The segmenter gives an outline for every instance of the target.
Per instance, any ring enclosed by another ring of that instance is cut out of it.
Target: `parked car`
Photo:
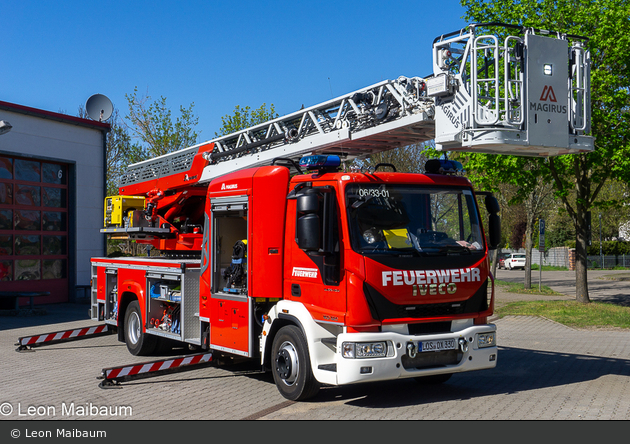
[[[526,255],[523,253],[513,253],[504,259],[503,267],[508,270],[517,269],[524,269],[526,262]],[[499,266],[501,264],[499,261]]]
[[[506,259],[511,255],[508,253],[503,253],[499,255],[497,265],[499,269],[504,268],[505,268],[505,259]]]

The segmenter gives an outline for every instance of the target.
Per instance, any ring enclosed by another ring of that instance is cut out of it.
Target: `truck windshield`
[[[485,249],[476,203],[471,190],[459,187],[442,187],[415,185],[368,184],[349,184],[346,189],[346,200],[352,249],[363,254],[413,254],[431,256],[442,255],[483,254]]]

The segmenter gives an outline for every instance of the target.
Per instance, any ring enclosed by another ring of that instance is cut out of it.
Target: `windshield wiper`
[[[422,253],[411,247],[409,248],[392,247],[390,248],[379,247],[375,248],[366,247],[362,247],[360,250],[365,253],[380,254],[394,254],[402,256],[403,255],[419,255]]]
[[[406,255],[412,255],[419,256],[424,254],[423,250],[418,250],[413,247],[402,248],[400,247],[391,247],[386,251],[390,251],[400,253],[401,256]]]
[[[441,253],[446,253],[446,254],[450,253],[471,254],[471,252],[469,248],[459,245],[448,245],[440,247],[439,248],[438,252]]]

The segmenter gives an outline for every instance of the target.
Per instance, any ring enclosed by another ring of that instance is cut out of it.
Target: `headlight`
[[[365,241],[369,244],[372,244],[376,242],[377,240],[376,234],[373,230],[369,229],[371,230],[367,230],[363,233],[363,237]]]
[[[360,343],[344,342],[342,345],[342,356],[345,358],[370,358],[385,357],[387,353],[387,347],[386,342],[370,342]]]
[[[478,348],[482,348],[495,346],[496,344],[496,340],[495,333],[493,332],[491,333],[481,333],[477,335],[477,342]]]

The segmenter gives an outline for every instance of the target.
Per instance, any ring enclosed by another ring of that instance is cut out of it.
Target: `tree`
[[[109,196],[118,194],[118,183],[121,176],[129,164],[142,160],[142,148],[136,144],[133,144],[125,124],[120,117],[119,110],[114,107],[112,114],[107,120],[111,128],[106,137],[106,194]],[[83,105],[80,105],[78,112],[78,116],[82,118],[89,118],[88,114]]]
[[[194,127],[198,124],[198,118],[193,114],[194,102],[187,107],[179,106],[180,116],[173,122],[172,114],[166,103],[166,98],[162,96],[154,102],[150,102],[151,97],[147,95],[139,96],[136,86],[133,93],[125,95],[128,103],[127,127],[133,137],[140,141],[144,158],[150,158],[155,157],[183,149],[196,144],[198,135]]]
[[[118,109],[114,108],[112,115],[108,120],[111,126],[106,138],[106,191],[108,196],[118,195],[118,184],[121,176],[129,165],[135,163],[194,145],[198,135],[194,128],[198,122],[192,111],[194,104],[186,108],[180,106],[180,116],[173,122],[170,109],[166,106],[166,100],[163,96],[157,101],[151,103],[148,94],[139,98],[137,88],[134,88],[134,93],[125,95],[127,100],[129,113],[125,120],[121,118]],[[133,250],[137,254],[137,245],[133,242],[128,241],[124,243],[108,240],[108,250],[114,246]],[[79,117],[88,118],[87,113],[83,106],[79,106]]]
[[[541,165],[542,159],[524,157],[470,153],[462,153],[457,156],[464,162],[470,179],[485,190],[494,192],[498,191],[498,184],[510,184],[515,187],[516,191],[509,201],[510,205],[522,204],[525,210],[525,218],[517,224],[510,238],[511,247],[519,249],[521,246],[517,239],[523,239],[526,253],[525,280],[524,285],[527,289],[531,288],[531,255],[533,246],[534,234],[538,219],[542,216],[552,194],[552,186],[542,173]]]
[[[620,238],[620,227],[630,221],[630,184],[619,181],[611,180],[602,189],[600,193],[600,201],[595,202],[592,212],[592,237],[594,241],[596,232],[594,227],[596,214],[601,214],[602,218],[602,238],[605,240],[614,240]]]
[[[587,213],[594,204],[604,184],[612,178],[630,182],[630,19],[630,4],[625,0],[497,0],[491,2],[481,0],[460,0],[466,10],[465,19],[476,22],[499,22],[558,31],[588,37],[587,46],[591,53],[592,133],[595,138],[595,148],[594,152],[569,155],[550,158],[549,162],[540,164],[542,175],[553,179],[555,194],[562,202],[576,228],[576,301],[584,303],[590,302],[587,280],[587,249],[588,236]]]
[[[431,142],[411,145],[397,148],[372,154],[365,160],[356,162],[357,166],[365,168],[373,168],[380,164],[392,164],[398,172],[419,173],[424,173],[424,166],[429,157],[430,153],[434,153],[434,144]]]
[[[278,117],[273,104],[270,105],[268,110],[265,102],[260,107],[252,111],[248,105],[243,108],[236,104],[233,114],[228,114],[222,117],[222,125],[218,133],[214,133],[217,137],[233,133],[243,129],[263,123]]]

